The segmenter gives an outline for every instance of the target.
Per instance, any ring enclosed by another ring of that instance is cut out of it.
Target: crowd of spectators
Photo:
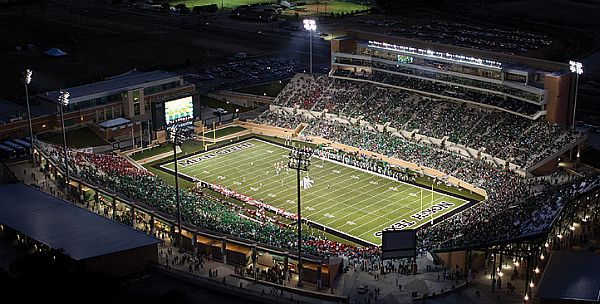
[[[600,186],[599,174],[594,174],[573,180],[565,179],[560,182],[552,183],[544,179],[525,179],[502,168],[479,159],[464,157],[435,146],[408,140],[385,131],[381,132],[364,126],[316,118],[304,121],[310,126],[304,131],[306,135],[318,136],[336,142],[411,162],[421,166],[435,169],[486,190],[488,196],[486,200],[433,226],[420,229],[418,233],[419,247],[424,249],[457,247],[502,241],[539,233],[547,229],[566,203],[585,189]],[[296,121],[302,119],[283,113],[269,114],[278,118],[267,121],[259,119],[261,123],[278,122],[287,120]]]
[[[446,137],[449,142],[460,144],[477,150],[484,147],[484,152],[496,157],[507,160],[524,167],[528,167],[556,152],[577,138],[577,134],[571,132],[565,127],[553,124],[543,119],[532,120],[501,111],[496,111],[482,108],[465,103],[460,104],[423,97],[417,94],[409,94],[404,91],[380,87],[373,84],[331,78],[326,76],[298,74],[290,82],[276,99],[274,104],[286,107],[298,107],[306,110],[321,111],[326,109],[328,113],[359,119],[375,124],[383,125],[388,123],[390,127],[411,132],[415,130],[420,134],[440,139]],[[275,124],[292,129],[305,118],[295,116],[276,122],[263,121],[268,124]],[[267,112],[259,119],[264,120],[273,120],[279,118]]]
[[[357,58],[350,58],[338,56],[333,59],[335,63],[357,66],[359,67],[356,73],[352,73],[348,70],[339,69],[334,72],[336,76],[365,78],[366,68],[373,68],[380,73],[389,73],[389,71],[405,74],[397,76],[409,77],[408,82],[411,78],[417,83],[402,82],[411,88],[418,88],[417,84],[423,81],[441,81],[450,82],[459,85],[471,87],[469,91],[475,88],[501,93],[526,99],[539,104],[542,100],[544,95],[528,92],[524,86],[522,90],[497,83],[443,73],[438,73],[438,70],[447,71],[498,80],[501,74],[494,74],[482,76],[474,72],[470,72],[463,69],[458,65],[422,59],[412,61],[410,66],[406,65],[397,65],[394,58],[388,58],[389,55],[383,55],[366,48],[359,53],[376,58],[380,58],[389,61],[385,62],[380,60],[369,60]],[[424,78],[420,80],[405,75],[412,75]],[[420,69],[416,66],[431,68],[428,70]],[[535,108],[527,108],[526,111],[535,111]],[[515,105],[510,109],[515,110],[520,108]],[[442,90],[433,93],[443,95]],[[502,105],[501,101],[496,101],[495,105]],[[449,86],[439,86],[439,88],[445,88]],[[514,102],[525,103],[518,100]],[[480,93],[485,91],[479,90]]]
[[[195,189],[180,189],[181,215],[184,222],[206,229],[283,248],[295,250],[297,245],[294,225],[289,226],[278,220],[269,219],[265,212],[244,206],[233,204],[227,201],[210,196],[201,194]],[[176,196],[175,188],[146,170],[138,168],[120,156],[89,153],[68,149],[70,173],[92,183],[114,191],[127,200],[143,204],[175,217],[177,213]],[[343,255],[349,258],[363,258],[368,252],[376,252],[377,248],[365,247],[359,248],[355,246],[327,240],[324,234],[315,231],[311,233],[304,233],[303,251],[315,255],[324,256]],[[37,145],[61,167],[64,162],[64,152],[60,147],[38,141]],[[125,215],[116,219],[129,225],[132,220]],[[368,259],[377,259],[377,254],[368,255]]]
[[[422,166],[433,168],[485,189],[488,195],[486,200],[433,226],[425,227],[418,231],[419,248],[424,249],[459,247],[506,240],[539,233],[548,228],[567,202],[587,189],[600,186],[599,174],[585,176],[578,179],[552,183],[544,179],[524,179],[484,161],[460,156],[434,146],[409,141],[403,138],[356,125],[339,123],[316,118],[304,121],[310,125],[306,133],[388,156],[406,160]],[[238,205],[193,191],[181,190],[182,214],[184,221],[202,228],[289,249],[295,248],[295,233],[292,227],[272,218],[263,211]],[[126,199],[148,205],[168,214],[176,215],[175,188],[145,170],[138,168],[119,156],[94,154],[69,149],[70,170],[75,175],[114,191]],[[303,251],[321,256],[344,255],[353,261],[372,260],[377,258],[377,249],[372,247],[359,247],[328,240],[324,234],[310,228],[311,233],[305,235]],[[346,155],[316,150],[316,154],[383,174],[395,174],[380,164],[359,154]],[[59,165],[64,162],[62,149],[57,146],[40,142],[39,146]],[[273,122],[300,120],[292,115],[280,114],[269,114],[277,117]],[[122,218],[123,222],[130,223],[130,218]]]
[[[370,80],[376,82],[390,85],[439,95],[492,106],[512,111],[518,113],[531,116],[540,111],[542,107],[510,97],[506,97],[496,94],[488,94],[468,88],[430,80],[415,78],[383,71],[376,71],[369,75],[351,73],[349,77],[353,78]]]

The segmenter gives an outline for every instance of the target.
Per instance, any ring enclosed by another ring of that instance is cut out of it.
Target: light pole
[[[583,67],[582,63],[571,60],[569,63],[570,67],[570,71],[576,74],[576,88],[574,100],[573,114],[572,117],[572,129],[575,130],[575,126],[576,108],[577,101],[578,89],[579,75],[583,73]]]
[[[313,73],[313,65],[312,44],[312,40],[313,32],[316,31],[316,21],[313,19],[303,19],[304,29],[309,31],[309,38],[310,58],[310,64],[309,68],[311,76]]]
[[[176,125],[172,125],[170,132],[170,137],[173,144],[173,156],[174,160],[175,180],[176,193],[177,215],[178,228],[177,245],[181,247],[182,241],[182,235],[181,212],[181,206],[179,190],[178,173],[178,164],[176,147],[181,144],[179,141],[179,136],[180,128]]]
[[[289,156],[288,167],[292,169],[296,169],[297,173],[297,229],[298,241],[297,239],[298,247],[298,287],[302,286],[303,273],[302,258],[301,248],[302,244],[302,237],[301,233],[302,229],[301,222],[301,213],[300,190],[301,185],[300,182],[300,171],[308,171],[310,165],[310,161],[311,153],[305,149],[299,148],[294,148],[290,151]]]
[[[64,155],[65,177],[65,187],[66,191],[65,195],[68,195],[69,189],[69,177],[68,156],[66,138],[65,125],[64,120],[63,107],[66,107],[69,103],[69,99],[70,93],[60,89],[58,97],[58,105],[60,113],[62,126],[63,140]]]
[[[31,80],[32,72],[30,69],[26,69],[26,70],[22,72],[22,83],[23,83],[25,87],[26,99],[28,118],[29,129],[30,141],[31,145],[30,152],[32,157],[33,167],[37,166],[36,165],[36,160],[34,154],[34,140],[32,126],[31,115],[29,99],[28,90],[28,85],[30,84]]]

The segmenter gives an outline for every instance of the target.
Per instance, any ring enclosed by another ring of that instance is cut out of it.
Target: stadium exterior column
[[[227,238],[226,237],[222,237],[221,240],[221,249],[223,264],[227,264],[227,259],[226,242]]]
[[[94,211],[98,211],[99,209],[99,190],[97,187],[93,189],[95,194],[94,195]]]
[[[496,255],[496,251],[494,250],[492,254],[493,256],[493,268],[491,272],[492,282],[492,286],[491,292],[494,293],[495,291],[496,273],[496,262],[497,258]]]
[[[116,206],[117,208],[116,203],[117,199],[116,195],[113,195],[112,198],[112,212],[111,219],[115,220],[116,214]]]
[[[156,231],[155,226],[155,216],[156,212],[155,211],[151,211],[153,212],[150,212],[150,234],[154,236]]]
[[[134,229],[135,227],[135,222],[136,224],[135,217],[135,205],[132,201],[130,206],[131,208],[131,225]]]
[[[384,262],[383,255],[381,252],[380,257],[380,273],[382,276],[385,275],[384,268]]]
[[[467,250],[467,254],[466,252],[465,257],[464,270],[463,268],[465,280],[468,281],[469,277],[469,273],[471,260],[471,256],[472,250]]]
[[[500,251],[499,266],[500,272],[502,271],[503,265],[503,249],[504,248],[500,247]],[[499,274],[497,280],[498,284],[498,288],[500,291],[502,283],[502,278]]]
[[[198,246],[197,242],[198,232],[197,230],[193,232],[192,237],[192,244],[194,252],[194,257],[196,257],[198,252]]]
[[[258,258],[257,251],[257,244],[252,244],[252,258],[253,276],[255,281],[259,280],[258,279],[257,262],[257,256]]]
[[[77,182],[78,194],[77,198],[79,201],[79,203],[83,204],[84,202],[83,192],[81,180]]]
[[[531,281],[531,276],[532,268],[530,267],[531,263],[531,254],[527,255],[526,263],[527,263],[526,269],[525,284],[525,295],[527,295],[529,291],[528,290],[529,284],[527,283]]]
[[[322,261],[320,260],[318,260],[316,261],[317,265],[317,285],[318,291],[322,286],[322,278],[321,280],[322,272]]]
[[[284,280],[287,281],[289,277],[289,251],[285,251],[287,252],[284,252]]]
[[[175,221],[171,221],[170,224],[170,231],[171,245],[175,245],[173,243],[174,238],[175,240],[176,230],[176,223]]]

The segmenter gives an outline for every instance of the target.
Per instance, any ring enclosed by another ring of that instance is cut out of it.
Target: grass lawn
[[[156,147],[146,151],[142,152],[135,153],[131,156],[133,160],[139,160],[147,158],[167,152],[172,152],[172,145],[168,144],[164,146]],[[184,157],[198,152],[204,150],[204,146],[203,146],[201,141],[190,140],[183,143],[181,147],[183,154],[179,157]],[[144,167],[149,168],[153,165],[162,162],[172,157],[170,156],[144,165]],[[283,144],[285,141],[282,139],[267,137],[259,135],[254,135],[254,137],[264,137],[269,140]],[[214,144],[211,143],[207,144],[207,148],[213,146],[219,147],[230,144],[228,142],[218,142]],[[241,140],[247,139],[253,135],[245,135],[240,137]],[[228,127],[224,129],[235,128],[246,130],[240,127]],[[315,146],[311,144],[307,145]]]
[[[170,145],[163,145],[165,146],[161,146],[153,147],[153,148],[132,154],[131,157],[134,160],[141,160],[143,159],[152,157],[160,154],[172,151],[172,146]]]
[[[297,12],[301,15],[306,15],[323,14],[327,15],[332,13],[339,14],[344,13],[348,13],[354,11],[360,11],[368,8],[368,6],[363,5],[356,3],[337,0],[322,0],[318,1],[306,1],[308,5],[301,6],[297,6],[295,11],[294,9],[285,10],[283,14],[293,15]]]
[[[374,244],[380,244],[381,240],[375,233],[402,221],[413,223],[409,228],[415,228],[428,222],[432,217],[415,215],[421,211],[421,202],[425,211],[432,204],[435,211],[433,219],[466,203],[466,201],[444,194],[421,188],[334,162],[313,157],[309,173],[302,173],[302,178],[307,177],[313,182],[312,187],[302,190],[303,216],[309,220]],[[181,174],[210,183],[221,185],[276,207],[294,213],[296,208],[296,172],[283,170],[277,176],[275,164],[279,163],[283,168],[287,164],[288,149],[256,139],[250,139],[245,141],[204,153],[181,159],[179,169]],[[211,154],[211,157],[185,166],[185,161]],[[163,168],[172,169],[173,163],[167,163]],[[238,147],[238,150],[224,151],[231,147]],[[160,177],[165,178],[163,172]]]
[[[96,134],[89,128],[85,127],[85,128],[67,131],[66,134],[67,146],[75,148],[82,148],[100,146],[109,144]],[[49,133],[40,135],[39,138],[42,140],[56,144],[63,145],[63,136],[60,132],[58,133]]]
[[[132,154],[131,157],[134,160],[140,160],[151,157],[168,152],[172,152],[172,144],[164,144],[166,145],[156,147],[146,150]],[[204,149],[204,147],[200,141],[195,141],[191,140],[183,143],[181,147],[184,155],[195,153]],[[237,126],[231,126],[216,131],[216,136],[217,138],[228,135],[237,133],[246,130],[245,128]],[[212,131],[206,131],[205,133],[207,137],[212,138],[213,134]]]
[[[274,2],[275,1],[261,0],[222,0],[224,1],[218,0],[177,0],[175,1],[170,1],[170,4],[174,6],[175,4],[185,3],[188,8],[191,8],[195,6],[200,6],[204,5],[217,4],[220,10],[222,4],[226,8],[233,8],[238,6],[251,4],[260,3]]]
[[[365,5],[349,2],[337,0],[328,0],[312,1],[308,0],[306,5],[296,7],[302,10],[302,9],[306,8],[306,13],[311,14],[320,13],[324,14],[337,13],[345,13],[357,10],[362,10],[367,8]],[[260,0],[182,0],[176,0],[168,2],[173,6],[178,4],[185,3],[188,8],[193,8],[194,6],[198,6],[216,4],[220,9],[222,5],[226,8],[233,8],[244,5],[260,3],[275,3],[278,1]],[[297,11],[291,10],[286,10],[285,14],[293,14]]]
[[[214,137],[218,138],[241,132],[247,129],[237,126],[232,126],[230,127],[223,128],[221,129],[217,129],[214,133]],[[208,138],[213,138],[213,131],[205,131],[204,135]]]
[[[283,81],[276,81],[264,84],[258,85],[239,88],[234,90],[236,92],[244,93],[263,96],[266,92],[266,96],[272,97],[276,97],[282,90],[289,81],[288,79]]]

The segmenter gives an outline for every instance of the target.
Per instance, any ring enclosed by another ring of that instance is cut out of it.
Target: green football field
[[[217,4],[220,10],[222,5],[226,8],[234,8],[242,5],[246,5],[260,3],[273,2],[277,1],[261,0],[204,0],[176,0],[168,2],[172,5],[177,5],[175,4],[185,3],[187,7],[192,8],[195,6],[200,6],[204,5]]]
[[[297,12],[304,14],[315,14],[346,13],[358,10],[363,10],[368,8],[367,6],[353,2],[336,0],[317,1],[311,0],[307,0],[305,5],[297,6],[298,10],[290,9],[284,11],[284,14],[291,15]],[[276,3],[279,1],[271,0],[173,0],[168,1],[172,6],[183,3],[190,9],[196,6],[201,6],[205,5],[216,4],[220,10],[222,6],[225,8],[235,8],[240,6],[261,3]]]
[[[400,225],[406,229],[415,228],[466,203],[465,200],[400,182],[363,170],[313,156],[309,172],[302,172],[302,178],[307,177],[313,183],[310,188],[301,190],[302,217],[308,220],[373,244],[381,245],[381,238],[376,234],[382,230],[395,224]],[[208,183],[220,185],[289,212],[296,213],[296,171],[283,169],[277,175],[276,164],[284,168],[287,164],[289,149],[257,139],[250,139],[245,141],[178,160],[180,174]],[[167,170],[173,171],[173,162],[163,165]]]

